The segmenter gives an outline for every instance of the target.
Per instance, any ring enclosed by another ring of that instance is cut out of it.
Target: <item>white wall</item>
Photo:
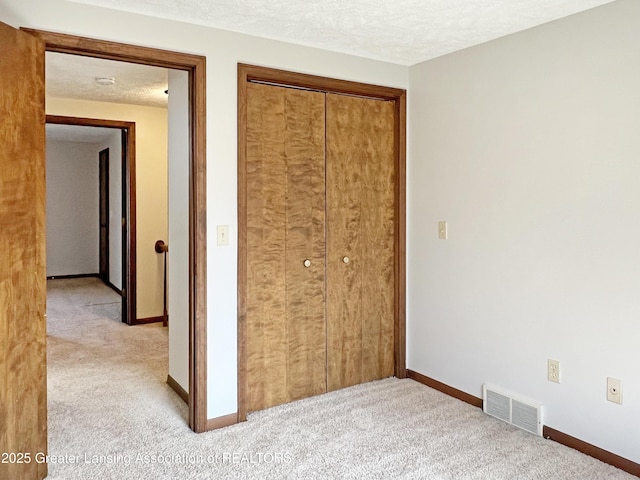
[[[94,274],[98,272],[99,264],[99,230],[98,157],[96,145],[87,143],[52,141],[47,141],[46,150],[47,252],[47,276],[75,275],[80,274]]]
[[[120,12],[58,0],[0,0],[0,20],[10,24],[197,54],[207,56],[207,204],[208,246],[207,254],[208,356],[208,417],[213,418],[236,412],[237,408],[237,146],[237,63],[243,62],[344,79],[404,88],[408,87],[408,68],[400,66],[208,28]],[[215,228],[217,224],[230,225],[230,247],[215,247]]]
[[[136,197],[137,229],[137,319],[161,316],[163,312],[163,268],[162,257],[154,252],[155,241],[167,238],[167,110],[163,108],[48,97],[46,103],[47,114],[136,122]],[[113,181],[112,187],[117,188]]]
[[[408,367],[479,397],[482,383],[487,381],[543,402],[546,425],[640,463],[640,257],[640,1],[621,0],[599,8],[412,67],[410,89],[411,156],[408,168]],[[606,376],[623,379],[624,405],[606,402]],[[560,360],[562,384],[546,381],[546,359]],[[437,221],[449,221],[449,240],[437,240]]]
[[[169,374],[185,391],[189,392],[189,177],[190,144],[189,127],[189,75],[186,71],[169,70],[168,139],[168,181],[169,223],[168,240],[169,250],[167,255],[168,269],[169,359]]]
[[[242,62],[281,68],[300,72],[403,88],[408,87],[409,73],[406,67],[228,32],[166,20],[152,18],[58,0],[0,0],[0,20],[12,25],[36,28],[202,55],[207,56],[207,222],[208,228],[207,273],[207,367],[208,417],[213,418],[233,413],[237,411],[237,212],[237,63]],[[231,246],[215,247],[215,225],[230,225]]]
[[[106,141],[99,145],[98,152],[108,148],[109,150],[109,280],[117,289],[122,289],[122,195],[122,130],[115,129]]]
[[[640,336],[640,255],[640,202],[637,130],[640,117],[639,1],[619,0],[612,4],[413,67],[411,73],[408,185],[408,367],[478,396],[482,382],[488,381],[543,401],[548,425],[638,462],[640,412],[637,340]],[[55,0],[0,0],[0,20],[11,24],[199,54],[207,56],[208,334],[208,418],[236,412],[236,264],[237,260],[236,135],[236,75],[238,61],[334,77],[406,88],[410,82],[408,68],[227,32]],[[604,384],[607,375],[623,378],[625,403],[621,406],[606,402]],[[563,379],[559,386],[545,380],[546,358],[560,359]],[[231,248],[214,246],[216,224],[231,225]],[[437,241],[437,220],[449,220],[449,241]]]

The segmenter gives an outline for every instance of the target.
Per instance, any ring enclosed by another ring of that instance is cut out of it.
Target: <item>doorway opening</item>
[[[205,125],[206,115],[205,92],[205,57],[103,41],[29,29],[24,30],[44,41],[46,51],[62,53],[134,63],[185,71],[188,75],[189,103],[188,113],[189,129],[188,181],[189,187],[188,216],[189,220],[188,261],[189,266],[188,337],[188,382],[189,426],[198,433],[208,429],[206,406],[206,273],[206,189]]]
[[[51,115],[47,115],[47,141],[54,139],[72,139],[85,141],[102,138],[99,132],[110,132],[121,139],[114,144],[107,136],[101,145],[113,144],[114,150],[121,151],[120,160],[112,156],[108,160],[116,174],[112,176],[112,189],[120,192],[111,196],[112,205],[117,212],[116,218],[109,219],[108,208],[105,213],[99,207],[99,267],[98,276],[121,296],[122,309],[121,318],[123,323],[135,324],[137,319],[136,284],[136,223],[135,190],[135,123],[131,122]],[[103,239],[106,230],[112,232],[121,231],[120,241],[116,238]],[[51,243],[51,232],[48,231],[48,243]],[[119,177],[121,180],[120,185],[113,184]],[[96,167],[100,177],[100,162]],[[47,273],[49,277],[61,277]],[[107,202],[110,195],[105,191]],[[49,208],[48,219],[53,209]],[[102,245],[104,239],[108,245]],[[110,267],[109,256],[112,261]]]

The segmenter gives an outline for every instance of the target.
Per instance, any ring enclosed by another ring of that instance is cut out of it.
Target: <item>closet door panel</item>
[[[250,84],[247,88],[247,206],[247,339],[248,411],[254,411],[287,401],[286,369],[287,364],[286,285],[285,240],[286,184],[284,97],[282,92]]]
[[[395,215],[394,169],[394,110],[391,102],[327,94],[327,263],[327,323],[328,389],[332,390],[393,375],[394,359],[394,222]]]
[[[326,365],[324,301],[324,94],[257,84],[248,84],[247,89],[247,257],[248,270],[247,291],[247,359],[248,411],[257,410],[326,391]],[[305,268],[304,259],[309,259],[312,265]]]
[[[362,161],[353,143],[358,135],[357,126],[352,123],[348,104],[339,102],[343,97],[327,94],[327,143],[326,171],[327,183],[326,193],[327,211],[327,384],[329,391],[361,383],[362,347],[363,324],[362,281],[361,208],[361,172],[357,165]]]
[[[287,360],[287,384],[289,401],[326,392],[325,282],[325,188],[324,147],[325,142],[324,115],[324,93],[287,89],[285,93],[285,156],[287,164],[286,227],[286,288]],[[305,266],[306,259],[310,261],[310,266]]]
[[[394,127],[394,107],[393,102],[359,99],[363,104],[364,113],[362,119],[369,119],[362,126],[362,145],[368,160],[364,163],[362,171],[361,230],[362,239],[366,239],[366,246],[362,254],[363,293],[363,338],[362,381],[365,382],[394,375],[394,363],[395,267],[394,269],[395,191]]]

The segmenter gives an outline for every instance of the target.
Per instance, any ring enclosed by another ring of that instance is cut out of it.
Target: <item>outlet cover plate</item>
[[[558,360],[548,359],[547,365],[548,369],[548,373],[547,377],[550,382],[560,383],[560,363]]]
[[[611,377],[607,377],[607,400],[618,404],[622,404],[622,381]]]

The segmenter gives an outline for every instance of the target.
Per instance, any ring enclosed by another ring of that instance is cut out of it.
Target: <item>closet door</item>
[[[394,133],[394,102],[339,95],[327,94],[326,111],[326,123],[327,281],[327,319],[328,391],[387,377],[394,375],[394,274],[395,184]]]
[[[325,273],[325,114],[325,95],[321,93],[259,84],[247,84],[247,276],[247,356],[248,412],[326,392]]]

